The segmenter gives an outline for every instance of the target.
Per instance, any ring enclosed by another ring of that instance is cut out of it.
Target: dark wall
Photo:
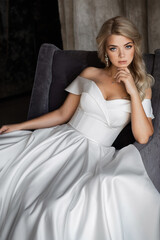
[[[32,87],[35,71],[38,53],[41,43],[52,43],[61,48],[62,48],[61,32],[60,25],[57,0],[16,0],[12,1],[8,0],[1,0],[0,3],[0,99],[10,96],[21,94],[30,91]]]

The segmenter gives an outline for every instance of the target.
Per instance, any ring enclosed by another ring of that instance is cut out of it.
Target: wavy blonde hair
[[[143,100],[145,96],[145,90],[150,87],[154,84],[154,79],[151,75],[147,74],[144,61],[143,60],[141,48],[141,36],[138,31],[136,27],[131,21],[126,18],[121,16],[118,16],[105,21],[100,30],[96,39],[98,48],[98,55],[100,59],[105,64],[106,42],[108,37],[113,34],[117,35],[121,35],[131,39],[133,41],[135,49],[134,57],[132,62],[129,67],[130,70],[133,77],[140,96],[141,100]],[[109,65],[110,67],[111,63],[109,60]]]

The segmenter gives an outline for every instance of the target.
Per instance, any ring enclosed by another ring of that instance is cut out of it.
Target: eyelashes
[[[110,48],[109,50],[112,51],[116,51],[118,49],[114,48]]]
[[[127,45],[126,47],[127,49],[131,49],[132,47],[132,45]]]
[[[113,47],[108,49],[113,52],[114,52],[118,49],[115,47]],[[130,45],[127,45],[126,44],[125,49],[130,49],[134,46]]]

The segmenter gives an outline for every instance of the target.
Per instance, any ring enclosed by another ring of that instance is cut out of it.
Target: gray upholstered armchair
[[[28,120],[58,108],[63,102],[68,94],[64,90],[67,85],[78,75],[79,75],[82,70],[88,66],[92,66],[103,67],[103,65],[98,59],[96,51],[65,50],[60,50],[55,46],[51,44],[43,44],[40,50],[37,65],[36,73],[32,93],[28,115]],[[146,64],[147,72],[153,75],[156,81],[153,87],[153,93],[152,104],[155,117],[153,121],[155,131],[153,135],[148,143],[144,145],[138,144],[134,139],[131,130],[130,123],[125,128],[119,135],[115,141],[113,145],[118,149],[119,149],[131,143],[135,145],[139,151],[141,155],[148,174],[154,184],[160,193],[160,49],[156,49],[155,54],[144,54],[144,59]]]

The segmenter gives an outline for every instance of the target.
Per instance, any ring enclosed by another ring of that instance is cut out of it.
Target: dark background
[[[32,87],[39,48],[42,43],[52,43],[62,49],[61,33],[57,0],[16,0],[12,1],[8,0],[0,0],[0,99],[21,94],[23,93],[30,92]]]
[[[62,49],[61,29],[60,24],[58,8],[58,0],[0,0],[0,126],[6,124],[14,123],[23,121],[27,119],[27,115],[33,82],[35,73],[36,65],[39,49],[42,43],[52,43],[61,49]]]

